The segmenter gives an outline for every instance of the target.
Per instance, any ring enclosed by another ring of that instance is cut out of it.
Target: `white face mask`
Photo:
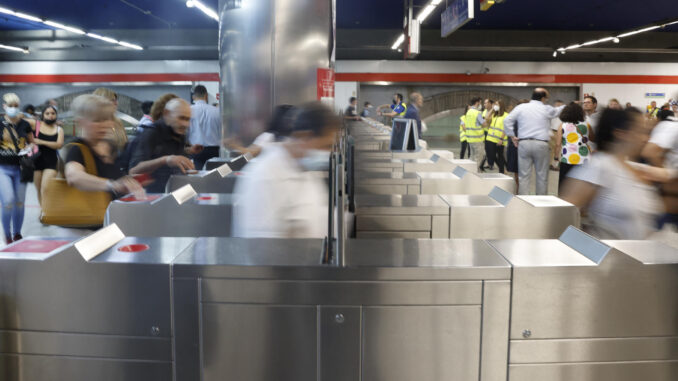
[[[497,112],[501,109],[500,108],[499,105],[494,105],[493,108],[494,111]]]
[[[13,118],[17,116],[19,112],[19,109],[16,107],[4,107],[5,112],[8,117]]]

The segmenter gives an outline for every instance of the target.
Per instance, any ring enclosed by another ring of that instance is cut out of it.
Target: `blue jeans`
[[[6,237],[12,237],[12,230],[14,234],[20,234],[24,218],[24,206],[26,191],[26,183],[20,182],[20,167],[12,165],[0,165],[0,202],[2,205],[2,224]],[[13,231],[11,228],[13,224]]]

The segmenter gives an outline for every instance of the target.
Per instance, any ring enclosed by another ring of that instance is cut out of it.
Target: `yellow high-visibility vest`
[[[462,142],[466,142],[467,140],[467,138],[462,126],[465,122],[465,115],[461,115],[463,116],[460,116],[461,124],[460,122],[459,133],[460,141]]]
[[[489,127],[488,133],[486,139],[488,141],[499,144],[503,140],[502,135],[505,135],[504,128],[504,120],[509,114],[505,112],[502,116],[494,116]]]
[[[403,106],[404,110],[400,113],[395,116],[399,117],[404,117],[407,111],[407,106],[405,102],[402,102],[401,105]]]
[[[478,115],[481,113],[477,110],[472,108],[467,111],[465,116],[466,138],[469,143],[480,143],[484,141],[484,132],[482,126],[478,126],[477,123]]]

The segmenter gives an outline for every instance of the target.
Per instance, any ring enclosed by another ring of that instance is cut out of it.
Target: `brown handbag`
[[[62,173],[57,177],[49,180],[42,194],[42,212],[39,220],[44,224],[68,227],[91,227],[102,226],[106,210],[112,198],[108,192],[96,192],[82,191],[68,184]],[[79,147],[84,159],[86,172],[91,175],[97,176],[96,164],[90,148],[83,144],[71,142],[72,148]]]

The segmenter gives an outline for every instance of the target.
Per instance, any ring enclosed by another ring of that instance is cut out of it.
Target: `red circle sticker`
[[[197,198],[197,200],[204,201],[212,200],[214,198],[211,196],[201,196]]]
[[[132,253],[145,251],[151,248],[149,247],[151,246],[144,244],[132,244],[124,246],[118,248],[118,251],[123,252]]]

